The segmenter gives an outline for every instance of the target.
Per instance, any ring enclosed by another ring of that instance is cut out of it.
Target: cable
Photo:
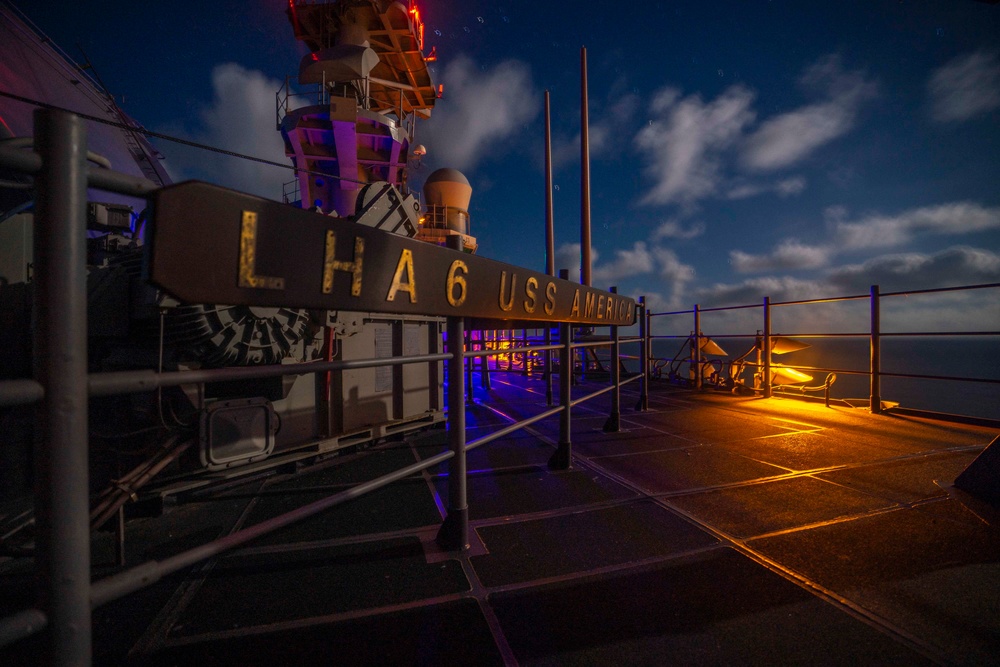
[[[362,185],[366,182],[322,172],[303,169],[291,165],[215,147],[185,139],[151,131],[140,126],[122,123],[95,116],[74,111],[58,106],[0,90],[0,96],[44,108],[72,113],[84,119],[118,128],[130,132],[137,132],[149,137],[177,143],[191,147],[294,171]]]

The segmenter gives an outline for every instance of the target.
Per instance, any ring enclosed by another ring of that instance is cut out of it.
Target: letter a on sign
[[[386,298],[386,301],[394,301],[397,292],[401,291],[408,292],[411,303],[417,303],[417,291],[413,265],[413,258],[412,251],[408,249],[402,249],[400,257],[393,278],[392,284]],[[410,282],[402,283],[402,275],[405,270]]]

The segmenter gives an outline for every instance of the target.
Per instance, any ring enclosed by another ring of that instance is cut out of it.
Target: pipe
[[[761,348],[763,359],[763,395],[766,399],[772,397],[771,376],[771,306],[769,297],[765,297],[763,306],[764,310],[764,323],[763,338]]]
[[[871,320],[870,331],[870,412],[874,414],[881,414],[880,375],[880,340],[881,336],[880,319],[880,292],[879,285],[872,285],[870,289],[870,316]]]
[[[544,169],[545,175],[545,209],[546,231],[545,235],[546,243],[546,274],[555,277],[554,236],[553,175],[551,141],[550,95],[547,89],[545,95],[545,165]]]
[[[591,287],[591,220],[590,187],[589,125],[586,47],[582,47],[581,53],[581,189],[581,284]]]
[[[639,296],[637,306],[638,312],[640,347],[640,368],[641,370],[640,395],[635,409],[643,412],[648,410],[649,359],[649,319],[647,316],[645,298],[644,296]]]
[[[548,465],[553,470],[565,470],[571,467],[571,391],[573,368],[572,328],[569,322],[560,322],[559,327],[559,334],[562,347],[560,354],[559,376],[560,384],[560,405],[563,409],[560,415],[560,436],[557,450],[550,458]],[[561,268],[559,278],[568,280],[568,271]]]
[[[611,409],[610,414],[603,427],[603,432],[620,432],[620,344],[619,329],[617,325],[612,325],[610,329],[610,336],[612,340],[612,350],[610,364],[611,385],[613,389],[611,399]],[[612,286],[609,291],[613,294],[618,294],[618,286]]]
[[[35,324],[34,347],[35,377],[46,390],[36,427],[42,438],[36,457],[37,479],[36,508],[38,584],[41,606],[49,620],[48,659],[52,665],[90,664],[91,654],[90,559],[88,468],[88,438],[86,268],[86,126],[81,118],[63,111],[37,110],[34,116],[42,167],[35,181],[38,191],[34,232],[35,264],[34,295]]]
[[[437,542],[444,549],[450,551],[463,551],[469,547],[469,537],[467,489],[466,431],[465,396],[466,392],[465,371],[465,330],[464,319],[459,316],[449,316],[446,323],[448,348],[451,357],[447,363],[448,395],[448,439],[452,456],[449,462],[448,480],[449,484],[447,515],[437,535]],[[461,251],[461,237],[450,236],[446,245],[452,250]]]
[[[437,535],[437,542],[444,549],[450,551],[462,551],[469,547],[468,507],[467,500],[467,468],[465,442],[466,417],[465,412],[465,388],[464,319],[453,315],[447,319],[447,332],[449,351],[453,358],[447,363],[448,384],[448,437],[450,450],[453,454],[449,462],[448,483],[448,506],[447,515]]]

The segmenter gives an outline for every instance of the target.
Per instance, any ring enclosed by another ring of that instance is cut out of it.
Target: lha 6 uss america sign
[[[185,302],[353,311],[512,320],[565,321],[579,324],[628,326],[635,322],[635,300],[492,260],[443,248],[358,224],[348,219],[329,217],[200,182],[187,182],[162,189],[155,194],[150,245],[150,277],[155,284]]]

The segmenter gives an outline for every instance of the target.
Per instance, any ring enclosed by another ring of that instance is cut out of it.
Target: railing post
[[[546,400],[546,405],[550,407],[553,403],[552,376],[552,358],[553,360],[552,350],[546,349],[544,353],[544,376]],[[552,341],[551,328],[551,323],[545,322],[545,344],[550,346]]]
[[[650,334],[649,319],[647,316],[645,300],[645,296],[639,296],[637,305],[638,311],[640,346],[640,366],[641,370],[640,389],[640,397],[635,409],[639,411],[648,411],[649,360],[650,356],[649,338]]]
[[[449,350],[454,355],[448,361],[448,439],[450,448],[454,455],[449,462],[448,485],[448,506],[447,515],[437,535],[437,541],[442,548],[449,551],[462,550],[468,548],[468,508],[467,503],[465,434],[466,426],[465,403],[464,340],[464,321],[460,316],[447,317],[447,330]]]
[[[522,355],[522,376],[527,377],[530,373],[529,365],[530,353],[525,351]],[[528,334],[527,329],[525,326],[522,330],[522,347],[528,347]]]
[[[38,582],[41,605],[49,620],[49,663],[55,665],[89,665],[91,661],[90,538],[89,532],[86,265],[86,128],[81,118],[61,111],[39,110],[34,113],[37,145],[44,164],[35,181],[37,189],[36,216],[34,227],[35,270],[34,275],[34,375],[46,391],[36,421],[36,506]]]
[[[763,395],[766,399],[772,397],[771,376],[771,320],[770,297],[764,297],[764,328],[762,344],[763,368]]]
[[[448,487],[448,513],[437,535],[437,542],[444,550],[457,551],[467,549],[469,545],[467,490],[465,389],[465,329],[464,318],[457,316],[449,316],[446,323],[448,350],[453,356],[447,361],[448,391],[448,441],[453,455],[449,462]],[[448,248],[460,251],[460,237],[454,236],[449,238]]]
[[[561,322],[559,326],[561,344],[559,376],[560,382],[560,404],[562,408],[560,415],[560,436],[557,450],[550,458],[548,464],[551,469],[558,470],[568,470],[571,465],[571,391],[573,368],[572,328],[569,322]],[[564,280],[568,279],[568,270],[562,269],[559,277]]]
[[[491,379],[489,363],[490,356],[481,356],[481,380],[482,388],[486,391],[491,390]],[[483,330],[483,347],[487,350],[492,350],[496,348],[494,344],[496,336],[496,331],[494,330],[492,339],[486,339],[487,331]],[[499,357],[494,357],[497,363],[499,363]]]
[[[693,309],[694,321],[694,331],[692,339],[692,351],[691,355],[692,363],[692,370],[694,377],[694,385],[696,390],[701,390],[703,387],[701,372],[701,345],[700,340],[701,336],[700,313],[700,308],[698,304],[695,304]]]
[[[881,414],[880,373],[880,290],[879,285],[872,285],[870,289],[870,311],[871,315],[870,338],[870,411],[874,414]]]
[[[619,329],[617,325],[612,325],[609,330],[612,343],[610,365],[610,375],[613,388],[611,394],[611,412],[603,427],[603,432],[620,432],[620,346]],[[609,291],[613,294],[618,294],[617,286],[612,286]]]
[[[474,402],[473,366],[475,361],[470,359],[468,364],[464,364],[465,372],[466,392],[466,402],[470,404]],[[467,331],[463,332],[466,348],[470,351],[475,351],[475,346],[472,332]]]

